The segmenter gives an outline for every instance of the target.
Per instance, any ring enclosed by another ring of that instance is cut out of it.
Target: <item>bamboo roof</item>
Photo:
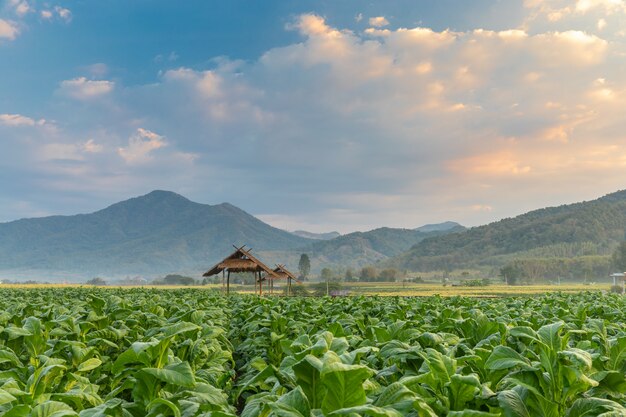
[[[236,251],[218,263],[202,275],[205,277],[216,275],[225,270],[232,272],[264,272],[272,277],[277,278],[276,274],[273,270],[251,254],[249,249],[245,249],[245,246],[239,247],[235,247]]]
[[[285,266],[281,264],[278,264],[274,270],[273,270],[279,278],[284,279],[290,279],[294,280],[299,283],[301,283],[300,282],[294,274],[288,270],[287,270]]]

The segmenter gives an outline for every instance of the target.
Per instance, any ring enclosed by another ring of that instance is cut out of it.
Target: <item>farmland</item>
[[[486,299],[434,296],[430,297],[260,298],[249,295],[221,296],[218,292],[193,289],[112,289],[68,288],[0,288],[0,415],[44,417],[151,416],[316,416],[329,415],[490,417],[501,416],[626,416],[626,299],[619,295],[594,292]]]

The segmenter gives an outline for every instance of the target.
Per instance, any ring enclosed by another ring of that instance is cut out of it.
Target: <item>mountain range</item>
[[[460,268],[475,268],[498,267],[515,262],[529,264],[531,259],[535,266],[541,266],[548,271],[559,271],[555,264],[565,264],[577,261],[587,265],[578,265],[583,269],[595,269],[604,274],[610,267],[610,255],[618,244],[626,239],[626,190],[607,195],[596,200],[536,210],[513,218],[507,218],[487,225],[471,228],[459,233],[453,233],[423,240],[407,251],[383,262],[384,265],[415,271],[452,270]]]
[[[626,191],[620,191],[592,201],[541,209],[486,225],[467,229],[457,223],[449,222],[409,229],[380,228],[366,232],[318,234],[300,231],[294,234],[271,226],[231,204],[206,205],[193,202],[173,192],[154,191],[146,195],[117,203],[95,213],[19,220],[0,224],[0,277],[38,277],[72,277],[76,280],[96,276],[162,276],[169,273],[183,273],[196,277],[232,251],[232,245],[247,245],[270,266],[279,262],[296,272],[301,253],[310,256],[313,274],[326,267],[339,271],[368,265],[412,271],[436,271],[462,269],[495,269],[515,263],[520,267],[541,265],[549,274],[561,273],[575,263],[580,273],[604,274],[609,266],[610,255],[619,242],[626,238]]]
[[[301,253],[307,253],[311,257],[313,273],[325,266],[340,266],[347,265],[358,267],[397,255],[426,237],[446,232],[447,226],[436,232],[385,228],[363,233],[354,233],[333,238],[303,232],[309,239],[271,226],[231,204],[207,205],[193,202],[175,193],[166,191],[154,191],[146,195],[117,203],[95,213],[19,220],[0,224],[0,277],[13,277],[72,276],[76,277],[141,275],[160,276],[170,273],[186,273],[196,277],[232,251],[232,245],[246,245],[260,255],[268,264],[283,263],[295,270]]]

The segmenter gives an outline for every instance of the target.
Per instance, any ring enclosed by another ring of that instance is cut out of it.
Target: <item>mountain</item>
[[[614,193],[592,201],[535,210],[528,213],[464,231],[426,239],[416,244],[408,251],[385,262],[385,264],[416,271],[442,270],[447,269],[481,267],[498,267],[516,261],[533,260],[532,265],[536,267],[540,266],[548,271],[561,271],[551,264],[584,261],[585,265],[579,265],[580,268],[597,268],[594,275],[601,275],[609,265],[608,257],[619,242],[625,240],[626,224],[626,190]]]
[[[306,253],[310,258],[313,273],[318,273],[322,268],[327,267],[337,270],[344,270],[348,267],[357,268],[390,258],[405,251],[415,244],[427,238],[453,232],[464,230],[463,226],[458,225],[450,229],[438,231],[426,232],[415,230],[383,227],[366,232],[356,232],[340,236],[330,240],[318,241],[293,251],[263,252],[264,259],[276,260],[281,259],[290,268],[297,269],[298,261],[301,254]]]
[[[26,219],[0,224],[0,270],[17,273],[21,271],[61,271],[93,275],[103,275],[164,274],[170,272],[186,272],[199,274],[231,252],[232,244],[245,245],[254,249],[283,250],[304,246],[311,241],[266,224],[238,208],[227,203],[216,205],[207,205],[195,203],[177,194],[166,191],[154,191],[146,195],[121,202],[91,214]]]
[[[435,232],[448,231],[456,228],[463,227],[459,223],[451,221],[446,221],[446,222],[434,224],[428,224],[414,229],[415,231],[426,232]]]
[[[341,234],[335,231],[326,233],[315,233],[301,230],[296,231],[290,232],[297,236],[309,239],[318,240],[330,240],[341,236]]]

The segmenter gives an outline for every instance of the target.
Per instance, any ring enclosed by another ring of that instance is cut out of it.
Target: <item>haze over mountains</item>
[[[336,236],[299,232],[299,235],[274,228],[231,204],[207,205],[193,202],[175,193],[164,191],[154,191],[146,195],[121,202],[91,214],[25,219],[0,224],[0,276],[7,278],[33,278],[46,279],[51,275],[87,278],[94,276],[162,276],[168,273],[182,273],[197,276],[232,251],[232,244],[249,246],[268,264],[283,263],[295,271],[301,253],[309,254],[314,273],[325,267],[341,270],[375,264],[381,267],[394,267],[402,270],[421,271],[498,267],[517,259],[581,259],[606,263],[609,255],[618,242],[626,237],[626,191],[617,192],[593,201],[536,210],[520,216],[469,229],[452,222],[424,226],[413,230],[385,228]]]
[[[567,263],[578,262],[578,267],[596,276],[607,273],[610,266],[609,256],[618,244],[626,239],[626,190],[613,193],[592,201],[541,209],[486,225],[469,229],[461,233],[456,233],[425,240],[415,245],[408,251],[384,262],[384,265],[415,271],[450,270],[463,268],[499,267],[513,261],[533,261],[535,266],[541,266],[547,270],[567,272]]]
[[[309,253],[315,272],[323,267],[321,260],[334,264],[360,266],[397,255],[430,234],[422,232],[397,229],[381,229],[364,233],[349,234],[333,240],[310,239],[272,227],[231,204],[207,205],[193,202],[175,193],[166,191],[154,191],[146,195],[121,202],[94,213],[18,220],[0,225],[0,272],[3,277],[35,277],[44,278],[51,273],[68,273],[74,276],[141,275],[158,276],[173,272],[198,275],[231,252],[233,244],[250,246],[270,264],[281,262],[296,270],[300,253]],[[346,260],[342,253],[352,259]]]

